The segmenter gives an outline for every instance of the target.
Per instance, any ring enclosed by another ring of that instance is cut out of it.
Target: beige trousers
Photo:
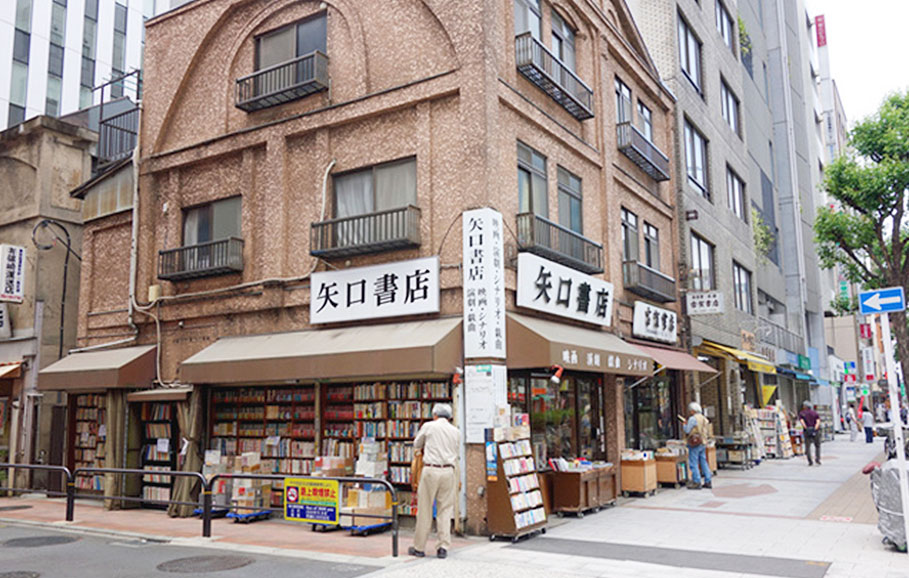
[[[450,549],[451,543],[451,522],[453,517],[457,484],[455,468],[440,468],[424,466],[417,492],[417,504],[418,508],[414,541],[414,549],[424,551],[431,527],[433,514],[433,502],[436,501],[436,511],[437,529],[439,540],[439,548]]]

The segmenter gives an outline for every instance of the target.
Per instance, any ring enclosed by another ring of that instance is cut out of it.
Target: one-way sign
[[[904,292],[902,287],[890,287],[872,291],[868,291],[860,293],[859,298],[860,312],[864,315],[877,314],[903,310],[906,308]]]

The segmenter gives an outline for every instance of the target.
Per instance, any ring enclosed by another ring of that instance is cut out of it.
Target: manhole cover
[[[4,544],[9,547],[37,547],[67,544],[78,540],[78,537],[60,536],[38,536],[32,537],[18,538],[7,540]]]
[[[28,505],[15,505],[13,506],[4,506],[0,507],[0,511],[11,511],[29,509],[34,506]]]
[[[36,572],[26,571],[13,571],[11,572],[0,572],[0,578],[39,578],[40,574]]]
[[[199,573],[223,571],[240,568],[251,564],[254,560],[250,558],[235,556],[194,556],[165,562],[158,565],[157,569],[164,572],[181,573]]]

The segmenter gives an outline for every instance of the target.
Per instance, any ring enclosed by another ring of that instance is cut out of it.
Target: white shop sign
[[[687,311],[689,315],[721,314],[724,313],[724,302],[723,293],[719,291],[692,291],[687,293],[686,299],[687,303]]]
[[[403,316],[439,312],[440,306],[439,260],[438,256],[404,261],[393,262],[380,265],[317,273],[312,274],[310,309],[310,319],[313,324],[376,318]]]
[[[517,305],[555,315],[604,326],[611,326],[613,308],[614,286],[610,283],[529,253],[519,253],[518,261]]]
[[[465,401],[466,443],[483,443],[485,439],[485,429],[493,427],[497,407],[507,407],[506,365],[468,365],[465,369]]]
[[[0,339],[8,339],[12,336],[12,332],[7,303],[0,303]]]
[[[674,344],[677,340],[677,316],[675,312],[654,306],[644,302],[636,301],[634,307],[632,334],[637,337]]]
[[[875,364],[873,348],[870,346],[865,346],[861,348],[862,362],[862,369],[864,373],[864,381],[869,382],[874,382],[876,378]]]
[[[2,284],[0,284],[0,301],[5,301],[17,303],[22,303],[24,299],[25,275],[25,261],[26,253],[25,248],[11,245],[0,244],[0,267],[2,267]]]
[[[506,359],[504,252],[503,225],[501,213],[489,208],[464,211],[462,219],[463,240],[463,280],[464,358],[491,358]]]

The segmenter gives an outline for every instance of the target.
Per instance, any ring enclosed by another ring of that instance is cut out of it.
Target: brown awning
[[[155,345],[93,351],[71,354],[41,370],[38,377],[38,389],[43,391],[54,390],[90,390],[120,388],[144,388],[150,386],[155,376]]]
[[[181,401],[186,400],[193,390],[193,387],[173,387],[167,388],[161,387],[159,388],[127,393],[127,402],[150,402]]]
[[[181,380],[188,383],[239,384],[257,382],[419,375],[432,376],[450,375],[461,362],[461,318],[445,318],[432,320],[249,336],[223,338],[184,361],[180,369]]]
[[[537,368],[559,365],[567,369],[635,376],[651,375],[653,359],[643,352],[612,334],[597,330],[588,329],[508,312],[506,329],[507,343],[507,364],[510,369]]]
[[[666,368],[674,370],[696,371],[710,373],[717,373],[717,370],[685,352],[677,350],[635,344],[635,346],[649,355],[660,365]]]
[[[14,362],[8,363],[0,364],[0,379],[10,379],[17,378],[21,376],[21,368],[22,362]]]

